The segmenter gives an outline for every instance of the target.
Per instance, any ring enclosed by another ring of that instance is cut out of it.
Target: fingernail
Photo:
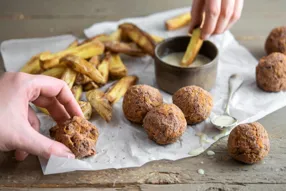
[[[203,36],[203,40],[206,40],[211,36],[208,34]]]
[[[68,154],[67,157],[69,159],[75,159],[75,155],[71,154]]]
[[[66,148],[62,153],[61,155],[66,158],[70,159],[74,159],[75,157],[75,156],[70,150],[66,150]]]

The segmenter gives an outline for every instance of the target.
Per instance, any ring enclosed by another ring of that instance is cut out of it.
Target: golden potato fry
[[[92,107],[90,103],[85,101],[78,101],[80,107],[84,115],[85,119],[89,120],[91,118],[92,112]]]
[[[92,41],[96,39],[97,40],[101,41],[102,42],[109,41],[110,40],[110,36],[106,34],[102,34],[98,35],[92,38]]]
[[[92,82],[92,79],[85,75],[84,74],[78,73],[77,77],[76,78],[75,84],[80,85],[84,85],[90,82]],[[98,55],[94,56],[89,60],[89,61],[96,69],[99,64],[100,63],[100,59]]]
[[[104,58],[102,62],[100,63],[98,67],[98,71],[100,72],[104,79],[104,84],[107,83],[109,75],[109,67],[112,57],[111,59],[111,54],[107,53]]]
[[[135,85],[138,79],[136,76],[127,76],[122,78],[117,82],[110,88],[108,90],[106,93],[106,95],[111,104],[113,104],[120,100],[125,94],[127,90],[130,86]]]
[[[174,30],[178,29],[187,25],[191,22],[191,15],[188,11],[188,13],[185,13],[177,16],[170,19],[165,22],[165,26],[167,30]]]
[[[152,39],[157,43],[158,43],[164,40],[165,39],[159,36],[155,35],[153,35],[151,34]]]
[[[99,87],[96,83],[92,82],[90,82],[86,84],[83,86],[83,91],[86,91],[84,92],[89,91],[94,89],[98,89]]]
[[[109,64],[109,71],[111,78],[116,79],[122,78],[123,77],[127,75],[128,71],[126,67],[123,63],[119,55],[117,54],[111,54],[111,62]]]
[[[40,74],[44,75],[49,76],[57,78],[61,78],[66,68],[62,67],[54,67],[56,68],[52,68],[45,71]]]
[[[83,45],[68,49],[62,51],[54,54],[45,55],[41,55],[40,57],[41,63],[41,67],[45,69],[48,69],[56,66],[59,65],[59,62],[61,58],[67,55],[73,54],[73,55],[86,59],[93,57],[93,56],[102,54],[104,51],[104,46],[100,41],[96,40],[83,44]]]
[[[76,40],[72,42],[67,48],[68,49],[70,49],[78,46],[79,44],[78,40]]]
[[[75,83],[77,85],[84,85],[90,82],[92,82],[92,79],[85,75],[84,74],[78,73],[76,78]]]
[[[122,29],[118,28],[117,30],[110,34],[110,41],[121,41],[121,39]]]
[[[103,92],[99,90],[91,90],[86,93],[87,100],[91,103],[92,106],[103,119],[108,122],[111,120],[112,114],[112,106],[109,101],[105,96],[104,92]]]
[[[125,32],[123,32],[125,31],[121,29],[122,33],[121,31],[121,40],[119,41],[127,43],[133,42],[129,37],[127,33]]]
[[[182,66],[187,66],[191,65],[197,55],[198,54],[201,47],[203,43],[203,40],[201,38],[201,29],[199,28],[197,28],[193,30],[192,36],[186,51],[182,60],[181,63]]]
[[[47,115],[49,115],[49,113],[47,109],[40,107],[37,106],[35,107],[39,110],[43,113]]]
[[[38,74],[42,72],[43,71],[40,64],[40,56],[46,54],[50,54],[50,52],[43,52],[41,53],[40,53],[34,56],[21,68],[20,72],[22,72],[32,74]]]
[[[121,35],[122,31],[120,28],[118,29],[109,35],[107,34],[100,34],[88,39],[84,40],[81,44],[84,44],[90,42],[94,40],[98,40],[102,42],[113,41],[120,41],[121,39]]]
[[[77,74],[75,71],[70,68],[66,68],[61,78],[62,80],[66,82],[70,89],[72,88],[76,78]]]
[[[126,33],[131,40],[137,44],[147,53],[152,56],[154,56],[155,44],[155,43],[151,36],[147,33],[142,30],[135,25],[131,23],[126,23],[122,24],[118,27],[122,29],[123,33]]]
[[[76,84],[80,85],[84,85],[90,82],[92,82],[92,79],[85,75],[80,73],[78,73],[75,83]],[[100,59],[98,55],[94,56],[88,61],[96,68],[97,68],[97,67],[100,63]]]
[[[76,100],[79,101],[81,97],[83,90],[82,86],[80,85],[76,85],[72,87],[71,90]]]
[[[104,84],[104,79],[103,77],[97,69],[90,63],[82,58],[78,56],[72,55],[67,55],[60,60],[64,62],[65,62],[67,66],[80,73],[86,75],[92,79],[95,82],[99,84]]]
[[[96,68],[97,68],[97,67],[100,63],[100,59],[98,55],[94,56],[88,61]]]
[[[132,56],[143,56],[147,54],[140,48],[135,44],[131,43],[127,43],[115,41],[108,41],[104,43],[105,47],[106,50],[115,53],[121,53]]]

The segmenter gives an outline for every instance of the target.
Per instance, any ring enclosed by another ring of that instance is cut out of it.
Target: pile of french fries
[[[137,26],[131,23],[124,23],[119,25],[117,30],[110,34],[101,34],[85,40],[82,43],[77,40],[73,42],[64,50],[54,53],[48,52],[42,52],[34,56],[22,67],[20,71],[31,74],[51,76],[65,81],[71,90],[75,98],[78,102],[83,112],[86,119],[90,119],[94,110],[108,123],[112,117],[112,108],[115,103],[119,101],[126,92],[128,88],[136,83],[138,79],[136,76],[128,76],[128,70],[121,58],[121,54],[123,54],[135,57],[140,57],[148,55],[154,57],[154,52],[156,43],[162,42],[163,38],[148,33],[142,30]],[[191,18],[189,13],[186,13],[170,19],[165,22],[167,30],[175,30],[188,24]],[[98,89],[108,83],[111,79],[117,81],[105,92]],[[45,108],[37,108],[45,114],[49,114]],[[81,100],[83,92],[86,92],[86,101]]]
[[[135,57],[140,57],[148,55],[153,57],[156,43],[164,40],[157,36],[148,34],[132,23],[124,23],[119,26],[117,30],[110,34],[101,34],[81,42],[77,40],[73,42],[64,50],[55,53],[47,52],[40,53],[34,56],[22,67],[21,72],[32,74],[39,74],[54,77],[65,81],[71,90],[75,98],[78,102],[86,118],[89,120],[94,110],[106,121],[109,122],[112,117],[112,107],[126,92],[128,88],[136,83],[138,79],[136,76],[129,76],[127,68],[121,58],[121,54],[123,54]],[[117,80],[105,93],[98,89],[112,80]],[[82,100],[82,92],[86,92],[86,101]],[[49,114],[45,108],[38,108],[44,113]]]

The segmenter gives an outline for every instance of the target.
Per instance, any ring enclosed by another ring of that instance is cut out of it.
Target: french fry
[[[94,56],[88,61],[96,68],[97,68],[97,67],[100,63],[100,59],[98,55]]]
[[[89,40],[89,41],[98,40],[102,42],[109,41],[110,41],[110,36],[106,34],[100,34],[96,36]]]
[[[135,44],[129,43],[120,42],[116,41],[109,41],[104,43],[105,47],[106,50],[115,53],[121,53],[126,54],[132,56],[142,56],[146,55],[144,51]]]
[[[181,62],[181,65],[186,67],[187,66],[191,65],[194,60],[199,52],[200,49],[203,43],[203,40],[201,38],[201,29],[199,28],[197,28],[193,30],[192,36],[187,48],[187,49]]]
[[[72,48],[67,49],[56,53],[55,54],[43,55],[40,56],[41,63],[41,67],[45,69],[47,69],[58,66],[59,65],[60,59],[65,56],[68,55],[72,54],[82,58],[85,59],[91,58],[93,56],[102,54],[104,51],[104,46],[100,41],[96,40],[89,42],[80,46],[79,46]]]
[[[191,22],[191,15],[188,11],[188,13],[185,13],[177,16],[170,19],[165,22],[165,26],[167,30],[174,30],[178,29],[187,25]]]
[[[82,58],[78,56],[72,55],[67,55],[60,60],[64,62],[65,62],[67,66],[78,72],[87,76],[93,80],[95,82],[99,84],[104,84],[104,79],[103,77],[97,69],[90,63]]]
[[[157,43],[158,43],[164,40],[165,39],[159,36],[155,35],[153,35],[151,34],[152,39]]]
[[[73,41],[71,44],[68,45],[67,49],[71,49],[78,46],[79,44],[78,40]]]
[[[150,35],[137,27],[137,26],[131,23],[124,23],[119,26],[119,28],[121,28],[123,33],[126,33],[131,40],[137,44],[147,53],[152,56],[154,56],[155,44],[156,44]]]
[[[112,106],[109,101],[105,96],[104,92],[103,92],[99,90],[91,90],[86,93],[87,100],[89,101],[92,106],[103,119],[108,122],[111,120],[112,114]]]
[[[85,119],[89,120],[91,118],[92,112],[92,107],[90,103],[85,101],[78,101],[80,107],[84,115]]]
[[[85,75],[80,73],[79,72],[76,78],[75,84],[80,85],[84,85],[90,82],[92,82],[92,79]],[[98,66],[99,62],[99,56],[94,56],[88,61],[96,68]]]
[[[104,84],[107,83],[109,75],[109,67],[112,57],[111,59],[111,54],[107,53],[105,56],[105,57],[102,62],[98,65],[98,71],[100,72],[104,79]]]
[[[127,75],[128,71],[126,67],[123,63],[119,55],[117,54],[111,54],[111,60],[109,64],[109,70],[110,76],[114,79],[118,79],[123,77]]]
[[[120,41],[122,42],[129,43],[133,41],[131,40],[126,32],[123,32],[125,31],[121,29],[122,32],[121,33]]]
[[[72,87],[71,90],[76,100],[79,101],[81,97],[83,90],[82,86],[80,85],[76,85]]]
[[[70,89],[72,88],[76,78],[77,73],[73,70],[70,68],[66,68],[61,78],[62,80],[66,82]]]
[[[90,82],[92,82],[92,79],[85,75],[84,74],[78,73],[77,77],[76,78],[75,84],[80,85],[84,85]],[[99,60],[99,56],[97,55],[95,56],[93,56],[89,61],[96,69],[97,67],[98,66],[100,62]]]
[[[61,78],[65,70],[65,68],[63,67],[54,67],[56,68],[52,68],[45,71],[40,74],[44,75],[49,76],[57,78]]]
[[[119,27],[117,30],[110,34],[110,40],[113,41],[121,41],[121,37],[122,31]]]
[[[78,85],[84,85],[90,82],[92,82],[92,79],[85,75],[80,73],[78,73],[76,77],[75,84]]]
[[[113,104],[120,100],[122,96],[124,96],[127,90],[130,86],[135,85],[138,79],[136,76],[127,76],[122,78],[117,82],[106,92],[106,96],[110,102],[112,104]]]
[[[22,72],[32,74],[38,74],[43,71],[40,64],[40,56],[46,54],[51,54],[48,52],[44,52],[40,53],[34,56],[21,68],[20,72]]]
[[[100,34],[88,39],[84,40],[81,44],[84,44],[90,42],[94,40],[98,40],[102,42],[113,41],[120,41],[121,39],[122,30],[120,28],[118,29],[109,35],[107,34]]]
[[[43,113],[47,115],[49,115],[49,113],[47,109],[40,107],[36,106],[38,110],[39,110]]]
[[[96,83],[92,82],[90,82],[86,84],[83,86],[83,91],[86,91],[84,92],[89,91],[94,89],[98,89],[99,87]]]

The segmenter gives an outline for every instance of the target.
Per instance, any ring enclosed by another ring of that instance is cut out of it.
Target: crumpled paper
[[[52,174],[78,170],[97,170],[113,168],[139,167],[148,162],[161,159],[174,160],[198,155],[204,151],[212,144],[222,137],[228,135],[229,131],[225,131],[221,132],[212,126],[209,119],[195,126],[189,126],[179,141],[173,144],[165,146],[159,146],[149,139],[141,126],[133,124],[126,120],[122,112],[122,100],[114,105],[113,116],[111,122],[107,123],[97,115],[92,116],[91,122],[98,127],[100,134],[96,147],[97,155],[82,160],[61,158],[52,155],[48,161],[40,158],[42,169],[44,174]],[[214,99],[214,107],[210,119],[217,114],[223,114],[228,92],[228,80],[231,75],[235,73],[244,78],[244,82],[232,99],[230,107],[231,114],[238,119],[240,123],[253,122],[276,110],[281,108],[286,105],[285,93],[266,93],[257,88],[255,80],[255,68],[258,62],[247,50],[236,41],[231,33],[228,31],[221,35],[214,36],[209,39],[219,47],[220,54],[217,79],[215,88],[211,92]],[[49,50],[53,52],[62,50],[76,38],[70,35],[64,35],[55,37],[32,39],[11,40],[1,43],[1,51],[7,71],[18,71],[26,62],[30,57],[40,52]],[[125,19],[118,22],[105,22],[96,24],[92,26],[84,31],[87,37],[91,37],[97,34],[104,33],[109,33],[115,30],[119,23],[128,22],[133,22],[145,30],[153,34],[161,36],[165,38],[180,35],[185,35],[187,32],[187,27],[176,31],[169,32],[164,29],[164,21],[173,16],[189,11],[189,8],[183,8],[155,14],[147,17]],[[133,74],[139,77],[139,83],[146,84],[157,87],[154,77],[154,61],[150,57],[138,58],[133,58],[125,56],[122,58],[129,70],[129,75]],[[41,122],[41,133],[49,137],[49,128],[55,124],[50,117],[38,112],[38,116]],[[172,103],[172,96],[162,91],[165,103]]]

